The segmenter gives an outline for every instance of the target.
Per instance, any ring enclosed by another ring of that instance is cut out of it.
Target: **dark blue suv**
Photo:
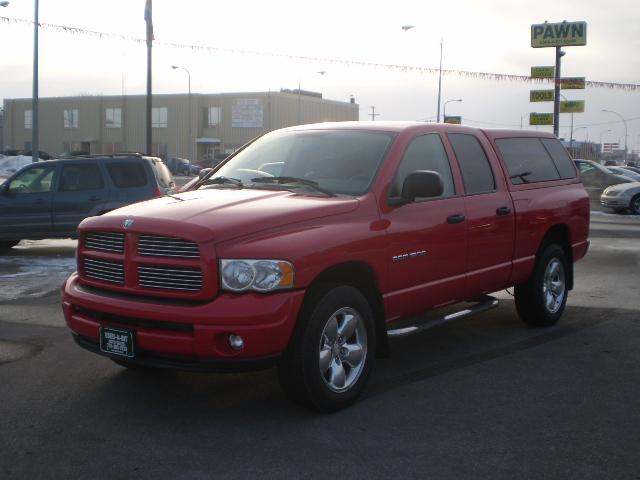
[[[175,193],[175,185],[172,175],[161,159],[137,154],[116,154],[75,157],[71,159],[43,161],[28,165],[6,180],[0,187],[0,250],[10,248],[23,239],[65,238],[75,237],[78,224],[86,217],[98,215],[125,205],[163,195]]]

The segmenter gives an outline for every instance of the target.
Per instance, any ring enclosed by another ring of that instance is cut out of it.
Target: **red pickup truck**
[[[344,122],[293,127],[269,133],[249,143],[189,187],[186,192],[128,206],[82,222],[79,228],[78,268],[64,284],[62,305],[67,323],[77,344],[127,367],[164,367],[188,370],[235,371],[277,365],[282,386],[293,400],[325,412],[351,405],[365,387],[376,355],[385,354],[388,337],[405,335],[496,306],[497,300],[487,294],[513,286],[518,315],[531,326],[549,326],[559,320],[574,282],[573,263],[587,254],[590,201],[569,156],[554,135],[538,132],[475,129],[461,126],[410,122]],[[438,316],[439,308],[460,303],[460,310]]]

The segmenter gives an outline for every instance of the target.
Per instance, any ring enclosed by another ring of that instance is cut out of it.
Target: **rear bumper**
[[[293,291],[270,294],[223,294],[208,303],[191,303],[142,298],[112,293],[83,286],[75,272],[63,285],[62,306],[66,322],[80,345],[89,350],[102,354],[98,346],[100,326],[107,325],[127,329],[135,333],[136,350],[139,354],[134,361],[141,364],[191,370],[233,371],[242,365],[259,366],[278,357],[287,348],[304,296],[304,291]],[[244,348],[239,351],[233,350],[228,343],[229,334],[240,335],[244,341]]]

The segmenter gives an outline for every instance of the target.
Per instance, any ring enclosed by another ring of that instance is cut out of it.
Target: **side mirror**
[[[444,191],[444,186],[440,174],[434,171],[423,170],[413,172],[406,177],[404,181],[400,198],[396,200],[397,204],[409,203],[415,201],[415,197],[430,198],[441,196]]]
[[[204,178],[207,174],[213,170],[212,168],[204,168],[199,171],[198,176],[200,180]]]

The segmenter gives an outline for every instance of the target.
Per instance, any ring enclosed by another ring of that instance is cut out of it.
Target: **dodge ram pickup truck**
[[[277,366],[281,384],[291,400],[322,411],[334,411],[352,404],[365,388],[376,354],[385,356],[388,338],[420,332],[431,326],[495,307],[498,300],[488,294],[513,286],[518,315],[529,325],[543,328],[559,321],[574,283],[573,266],[588,250],[589,200],[572,160],[555,136],[540,132],[477,129],[463,126],[409,122],[346,122],[299,126],[271,132],[251,142],[189,186],[185,192],[132,205],[84,220],[79,227],[77,269],[63,285],[62,305],[68,327],[79,345],[127,368],[160,367],[188,370],[236,371]]]

